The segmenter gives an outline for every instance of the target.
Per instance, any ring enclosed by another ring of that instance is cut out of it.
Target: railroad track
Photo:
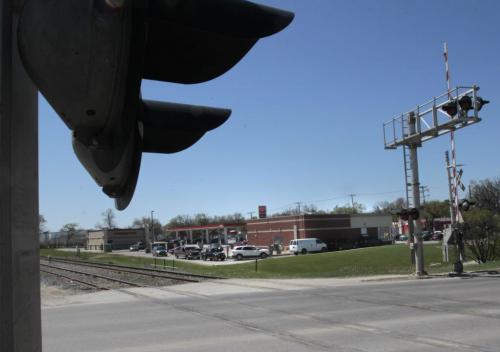
[[[96,285],[91,281],[97,278],[103,280],[118,283],[120,287],[126,287],[131,286],[140,287],[149,286],[149,283],[141,284],[130,281],[131,277],[139,278],[139,281],[157,280],[157,283],[167,279],[170,284],[177,281],[184,282],[199,282],[205,279],[218,279],[217,277],[195,274],[168,271],[155,269],[141,268],[112,264],[108,264],[58,258],[50,258],[42,257],[41,259],[45,261],[40,263],[41,271],[67,279],[100,289],[109,289],[102,285]],[[100,273],[82,271],[78,267],[86,267],[92,270],[100,270],[119,275],[125,276],[127,280],[114,278]],[[90,277],[90,280],[72,277],[75,275],[84,275]],[[64,271],[73,274],[73,276],[61,274],[60,271]],[[48,272],[48,268],[59,272]],[[152,285],[156,285],[153,281]]]
[[[95,288],[101,290],[109,290],[109,288],[102,286],[96,284],[88,281],[86,281],[73,277],[59,273],[57,273],[40,268],[40,272],[41,272],[61,278],[65,279],[71,282],[75,282],[79,284],[81,284],[87,287]]]
[[[45,273],[59,277],[91,287],[96,288],[102,290],[109,290],[110,288],[96,283],[90,280],[95,280],[95,278],[101,279],[101,281],[117,283],[128,286],[135,287],[143,287],[143,285],[133,282],[126,280],[111,277],[94,273],[71,269],[40,263],[40,271]],[[63,274],[57,271],[61,271],[82,276],[90,278],[88,280],[82,280],[74,275]]]
[[[87,261],[56,258],[50,258],[51,262],[56,262],[72,264],[91,267],[101,268],[105,269],[131,273],[135,273],[139,275],[143,275],[189,282],[198,282],[202,279],[224,279],[223,277],[219,277],[207,275],[187,273],[183,272],[168,270],[164,269],[160,270],[159,269],[141,268],[121,265],[106,263],[99,263]],[[41,259],[49,260],[49,257],[41,257]]]

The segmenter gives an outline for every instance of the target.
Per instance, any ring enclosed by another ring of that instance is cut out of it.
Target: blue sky
[[[494,0],[472,1],[406,1],[258,0],[261,3],[293,11],[296,17],[289,27],[277,35],[260,40],[244,59],[225,75],[207,83],[187,86],[162,82],[142,81],[142,95],[149,99],[232,108],[232,117],[219,128],[207,134],[194,146],[180,153],[167,155],[145,154],[134,198],[127,209],[116,213],[117,225],[124,227],[153,210],[162,223],[179,214],[207,213],[213,215],[255,212],[258,205],[267,205],[270,213],[290,207],[297,201],[316,204],[322,210],[350,202],[349,194],[356,194],[355,199],[370,208],[378,201],[394,199],[404,194],[402,152],[383,150],[382,123],[445,91],[443,42],[448,41],[452,85],[480,85],[481,95],[492,102],[482,110],[482,122],[457,132],[457,162],[465,164],[463,182],[500,176],[499,150],[500,54],[500,2]],[[115,204],[103,194],[72,153],[70,132],[42,97],[40,101],[40,213],[44,215],[52,232],[69,222],[79,223],[82,228],[91,228],[102,219],[101,213]],[[447,199],[447,184],[443,153],[450,147],[449,136],[444,136],[428,142],[419,151],[421,183],[429,187],[431,199]]]

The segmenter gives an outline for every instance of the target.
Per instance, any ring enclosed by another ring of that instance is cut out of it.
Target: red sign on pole
[[[267,216],[267,210],[266,206],[259,206],[258,209],[259,218],[266,218]]]

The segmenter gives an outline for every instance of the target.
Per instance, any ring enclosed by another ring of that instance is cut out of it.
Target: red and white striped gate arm
[[[453,179],[452,188],[452,195],[454,203],[453,205],[455,217],[454,221],[458,222],[459,218],[458,195],[457,174],[456,151],[454,133],[453,128],[450,132],[451,146],[452,168],[452,175]],[[445,62],[446,78],[448,93],[448,97],[450,100],[452,99],[451,88],[448,58],[448,49],[446,41],[444,44],[444,56]]]

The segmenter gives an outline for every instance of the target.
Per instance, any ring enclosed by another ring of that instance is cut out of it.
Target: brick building
[[[390,232],[392,221],[392,215],[383,215],[361,214],[358,215],[308,214],[295,215],[248,220],[247,225],[247,239],[249,243],[256,245],[265,246],[273,244],[280,244],[286,247],[290,241],[296,238],[318,238],[327,244],[329,249],[341,249],[373,244],[384,239]]]

